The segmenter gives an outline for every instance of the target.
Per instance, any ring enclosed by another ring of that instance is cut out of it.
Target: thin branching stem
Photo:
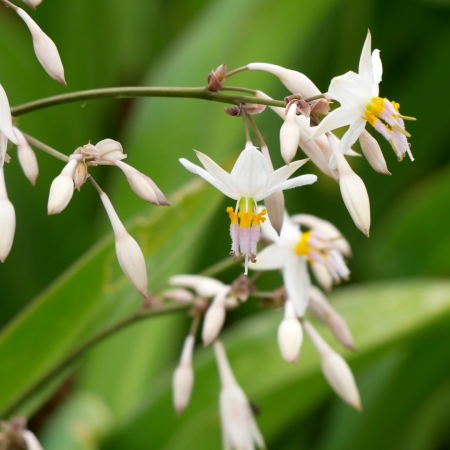
[[[52,148],[35,138],[27,134],[22,131],[22,132],[24,136],[28,142],[30,144],[42,151],[61,160],[61,161],[68,162],[70,157]]]

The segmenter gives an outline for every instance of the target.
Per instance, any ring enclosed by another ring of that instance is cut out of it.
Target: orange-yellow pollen
[[[226,211],[229,215],[231,221],[231,225],[237,224],[238,222],[238,215],[235,213],[233,208],[231,207],[227,207]]]
[[[255,214],[252,212],[240,212],[239,211],[238,216],[240,220],[240,226],[246,228],[251,226],[253,218],[254,218]]]
[[[266,217],[263,216],[267,213],[267,211],[264,207],[264,209],[262,209],[260,213],[256,214],[254,216],[252,224],[258,226],[259,226],[261,222],[265,222],[266,221]]]
[[[297,255],[303,255],[308,256],[311,249],[311,248],[308,243],[308,241],[311,236],[311,232],[307,232],[303,233],[300,240],[296,246],[295,251]]]

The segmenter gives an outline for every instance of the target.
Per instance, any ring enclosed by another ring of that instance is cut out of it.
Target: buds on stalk
[[[58,214],[64,210],[72,198],[74,189],[74,183],[73,181],[75,169],[78,163],[75,159],[71,159],[64,168],[59,176],[54,179],[51,186],[48,203],[48,214],[51,215]]]
[[[214,341],[220,332],[224,324],[226,316],[226,307],[225,300],[230,288],[228,287],[218,293],[214,298],[211,304],[205,314],[202,331],[202,337],[204,345],[209,345],[213,341]]]
[[[291,104],[288,109],[285,120],[281,127],[280,132],[280,139],[281,155],[288,166],[291,163],[296,154],[298,148],[300,136],[300,129],[297,123],[296,116],[297,108],[297,104],[294,100]]]
[[[17,145],[18,156],[19,162],[25,175],[34,187],[39,171],[37,160],[35,153],[20,130],[15,127],[13,127],[14,132],[16,136],[18,144]]]
[[[339,177],[339,183],[342,197],[347,208],[356,226],[368,237],[370,228],[370,206],[368,194],[364,183],[360,177],[353,171],[338,147],[333,137],[327,135],[330,145],[333,150],[333,154],[336,160]]]
[[[128,181],[130,186],[135,193],[137,195],[142,199],[152,204],[168,206],[170,205],[161,191],[151,179],[134,168],[119,160],[117,160],[113,163],[123,171]]]
[[[24,0],[22,1],[30,7],[34,9],[43,1],[41,0]]]
[[[314,286],[311,286],[310,291],[310,299],[309,308],[314,315],[319,318],[322,322],[326,323],[341,344],[345,347],[351,350],[355,350],[353,337],[343,317],[335,311],[333,307],[329,304],[322,292]]]
[[[383,154],[379,145],[377,141],[370,133],[365,130],[364,129],[359,137],[360,146],[367,160],[374,170],[382,174],[391,175],[387,167]]]
[[[303,331],[295,312],[294,306],[291,300],[286,300],[285,305],[284,318],[280,324],[278,330],[278,342],[281,353],[286,362],[290,363],[294,362],[298,363],[299,354],[303,338]]]
[[[353,374],[345,360],[331,348],[315,329],[308,321],[304,321],[303,325],[320,355],[322,360],[322,370],[325,377],[330,385],[341,398],[357,410],[361,411],[362,409],[360,397]]]
[[[194,374],[192,366],[192,357],[195,341],[195,337],[191,335],[188,335],[185,341],[182,352],[179,364],[175,370],[173,376],[173,400],[175,409],[178,415],[182,413],[189,403],[192,391],[194,380]]]
[[[148,295],[148,283],[145,259],[141,249],[137,243],[126,230],[119,218],[106,194],[103,191],[100,196],[110,220],[114,231],[115,237],[116,254],[120,265],[123,271],[135,289],[146,299]]]
[[[22,8],[17,8],[16,11],[18,15],[22,18],[28,27],[32,36],[35,53],[39,61],[50,77],[64,85],[67,86],[64,76],[64,69],[56,46],[53,41],[49,38],[29,15]]]
[[[0,171],[0,261],[4,262],[9,254],[13,243],[15,231],[16,221],[15,210],[7,195],[6,187],[3,168],[1,168]]]

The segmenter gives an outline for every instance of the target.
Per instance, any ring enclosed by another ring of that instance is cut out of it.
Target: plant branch
[[[27,103],[11,108],[11,113],[14,117],[34,111],[62,104],[95,99],[108,98],[154,97],[179,98],[190,98],[206,100],[237,105],[241,103],[253,103],[271,106],[285,107],[284,101],[280,101],[253,97],[246,95],[241,95],[218,92],[211,92],[204,87],[196,88],[164,87],[117,87],[113,88],[108,88],[88,90],[81,91],[49,97]]]
[[[69,157],[66,155],[50,147],[42,142],[31,136],[27,134],[22,131],[22,132],[28,143],[50,155],[55,157],[65,162],[69,162]]]

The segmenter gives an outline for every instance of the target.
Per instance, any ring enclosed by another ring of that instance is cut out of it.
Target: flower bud
[[[297,126],[296,113],[297,107],[295,102],[292,102],[290,106],[286,115],[286,118],[280,129],[280,140],[281,154],[283,158],[287,165],[289,165],[295,156],[298,148],[300,136],[300,129],[298,125]]]
[[[15,211],[14,207],[8,198],[7,194],[3,168],[0,171],[0,261],[4,262],[9,254],[13,243],[15,231],[16,221]]]
[[[191,303],[194,299],[195,298],[191,291],[181,288],[175,288],[177,289],[173,289],[166,291],[163,295],[164,299],[172,299],[180,303]]]
[[[312,313],[328,326],[340,343],[345,347],[351,350],[355,350],[353,338],[347,324],[342,316],[336,312],[326,299],[322,292],[314,286],[311,286],[310,291],[310,300],[309,307]]]
[[[226,288],[224,284],[218,280],[213,278],[199,275],[185,275],[176,275],[169,278],[168,283],[173,286],[181,286],[194,289],[200,296],[208,298],[209,297],[213,297]]]
[[[48,214],[51,215],[58,214],[64,210],[72,198],[74,189],[74,181],[73,183],[74,172],[78,162],[72,158],[64,168],[59,176],[54,179],[51,186],[48,203]]]
[[[277,65],[262,63],[252,63],[247,65],[249,70],[262,70],[271,73],[279,78],[286,88],[294,94],[300,94],[305,98],[306,98],[322,94],[315,85],[308,77],[301,73],[293,70],[287,69]]]
[[[364,183],[360,177],[353,171],[333,139],[327,136],[335,158],[339,174],[339,183],[342,197],[347,208],[356,226],[369,238],[370,220],[370,204],[368,194]]]
[[[75,171],[74,180],[75,186],[78,191],[80,191],[81,186],[86,182],[88,174],[87,169],[86,163],[83,162],[85,161],[79,161],[76,167]]]
[[[353,374],[345,360],[331,348],[315,329],[308,321],[304,321],[303,325],[320,355],[322,360],[322,370],[325,377],[330,385],[341,398],[357,410],[361,411],[362,409],[360,397]]]
[[[229,287],[224,289],[216,295],[211,304],[207,310],[205,314],[202,331],[202,336],[203,342],[205,346],[209,344],[214,341],[220,332],[224,324],[226,315],[226,309],[225,300],[227,295],[229,291]]]
[[[30,31],[32,36],[35,53],[39,61],[50,77],[64,85],[67,86],[64,76],[64,69],[56,46],[53,41],[49,38],[29,15],[22,8],[17,8],[16,11],[19,16],[24,20]]]
[[[363,152],[367,160],[374,170],[382,174],[389,175],[393,175],[388,171],[387,165],[380,147],[377,141],[370,133],[365,130],[363,130],[359,138],[360,145]]]
[[[100,155],[100,159],[106,161],[114,162],[120,160],[124,159],[128,156],[124,154],[122,145],[117,141],[110,139],[104,139],[96,144],[95,146],[98,151]]]
[[[36,156],[34,152],[21,131],[15,127],[13,127],[15,135],[16,135],[18,144],[17,143],[18,156],[19,162],[25,175],[29,180],[34,187],[39,171],[39,170]]]
[[[223,63],[214,71],[217,78],[219,82],[225,81],[227,72],[227,67],[226,63]]]
[[[12,120],[9,102],[4,88],[0,84],[0,131],[5,135],[7,139],[17,145],[17,139],[13,129]],[[0,153],[0,168],[3,167],[4,155],[6,151],[6,146],[2,146]]]
[[[188,335],[185,341],[182,352],[179,364],[175,370],[173,376],[172,384],[173,386],[173,399],[175,411],[178,415],[182,413],[189,403],[192,391],[194,380],[194,374],[192,366],[192,357],[195,341],[195,337],[191,335]]]
[[[22,1],[30,7],[34,9],[43,1],[41,0],[24,0]]]
[[[141,249],[137,243],[126,230],[115,211],[111,202],[106,194],[103,191],[100,196],[110,220],[114,231],[116,252],[119,263],[124,273],[136,290],[146,299],[148,295],[148,283],[145,259]]]
[[[113,163],[122,170],[127,178],[130,186],[135,193],[137,195],[142,199],[152,204],[168,206],[170,205],[163,194],[151,179],[134,168],[119,160],[117,160]]]
[[[299,354],[303,338],[303,332],[301,326],[295,313],[295,309],[291,300],[286,300],[285,307],[284,318],[280,324],[278,330],[278,342],[281,353],[286,362],[290,363],[294,362],[298,363]]]

